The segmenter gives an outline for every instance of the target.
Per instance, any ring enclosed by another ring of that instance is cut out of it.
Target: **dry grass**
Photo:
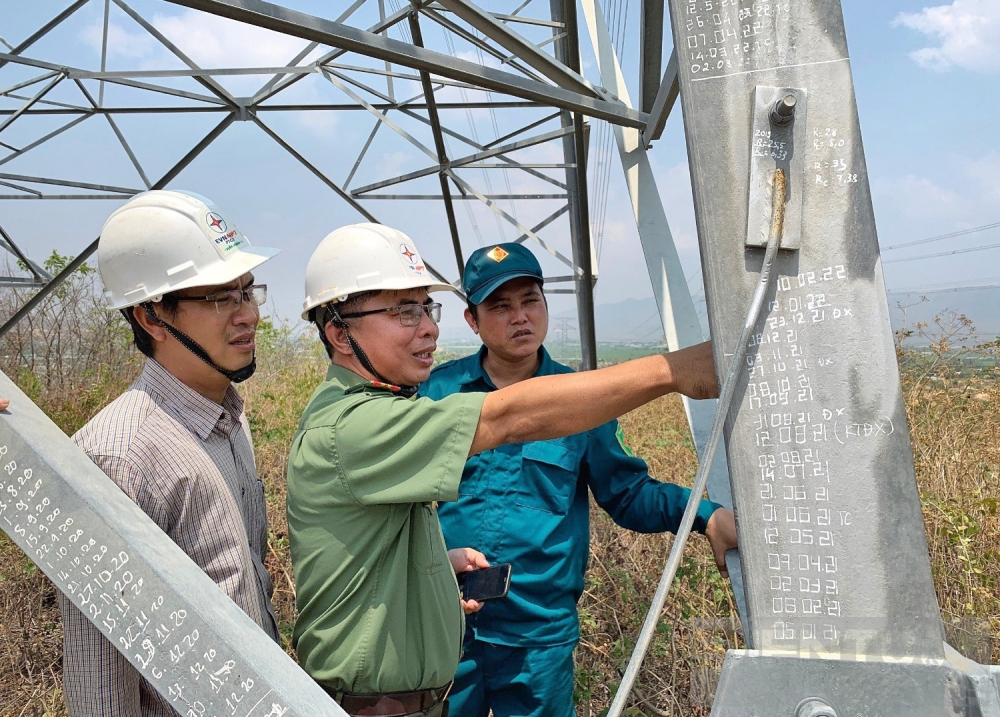
[[[1000,520],[997,502],[1000,492],[1000,385],[993,379],[961,377],[940,364],[907,366],[903,383],[911,424],[915,458],[937,590],[946,621],[986,617],[993,640],[992,662],[1000,662]],[[601,511],[592,510],[592,561],[581,606],[582,640],[577,655],[577,696],[580,716],[596,715],[606,707],[619,681],[658,580],[672,540],[671,536],[642,536],[618,528]],[[725,582],[718,576],[705,540],[696,537],[690,544],[637,688],[639,700],[628,714],[708,715],[708,708],[691,703],[692,675],[719,663],[717,658],[735,639],[724,630],[705,630],[704,618],[728,618],[735,613]],[[60,689],[60,624],[53,588],[16,547],[0,535],[0,716],[65,715]],[[295,615],[284,507],[284,474],[287,449],[300,412],[325,368],[322,361],[276,335],[257,375],[244,390],[255,439],[258,470],[267,488],[271,527],[269,566],[276,585],[275,603],[286,644]],[[697,468],[680,401],[666,397],[628,415],[622,421],[628,444],[650,463],[653,475],[689,485]],[[136,364],[128,364],[113,374],[98,375],[87,388],[34,396],[67,432],[77,428],[130,381]]]

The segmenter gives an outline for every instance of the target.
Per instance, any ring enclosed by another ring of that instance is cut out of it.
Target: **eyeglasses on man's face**
[[[414,327],[421,323],[422,317],[426,314],[435,325],[440,321],[442,304],[434,302],[423,304],[409,304],[340,315],[344,319],[361,317],[374,314],[385,313],[389,315],[398,315],[401,326]]]
[[[267,298],[267,284],[257,284],[240,289],[226,290],[203,296],[184,296],[178,297],[177,301],[197,301],[214,303],[217,313],[235,313],[241,308],[244,301],[248,301],[254,307],[258,307],[264,304]]]

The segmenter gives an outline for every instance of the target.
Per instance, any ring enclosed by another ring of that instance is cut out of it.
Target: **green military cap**
[[[503,284],[513,279],[524,277],[535,278],[540,284],[544,281],[541,267],[532,252],[519,243],[504,243],[478,249],[470,257],[466,265],[463,280],[463,289],[472,304],[479,305],[493,292]]]

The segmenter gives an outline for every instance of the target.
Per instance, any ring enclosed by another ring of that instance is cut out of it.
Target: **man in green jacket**
[[[418,385],[430,376],[441,308],[428,293],[453,288],[431,278],[413,242],[403,233],[378,224],[345,226],[325,237],[307,266],[304,317],[316,323],[332,364],[302,416],[289,456],[287,509],[299,615],[293,639],[301,664],[351,715],[444,715],[446,697],[459,662],[464,628],[463,608],[471,612],[482,606],[461,600],[454,573],[488,566],[482,554],[470,549],[446,550],[434,502],[455,500],[467,458],[504,444],[548,439],[585,432],[662,395],[676,391],[695,398],[715,397],[717,389],[710,344],[643,359],[592,372],[534,378],[491,393],[456,394],[441,400],[412,399]]]

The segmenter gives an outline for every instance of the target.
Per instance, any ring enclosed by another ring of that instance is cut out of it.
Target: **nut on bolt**
[[[786,126],[794,119],[794,115],[796,103],[796,99],[795,95],[789,93],[777,101],[771,111],[769,118],[771,123],[777,126]]]
[[[807,698],[798,704],[794,717],[837,717],[837,713],[828,703],[821,699],[817,698]]]

